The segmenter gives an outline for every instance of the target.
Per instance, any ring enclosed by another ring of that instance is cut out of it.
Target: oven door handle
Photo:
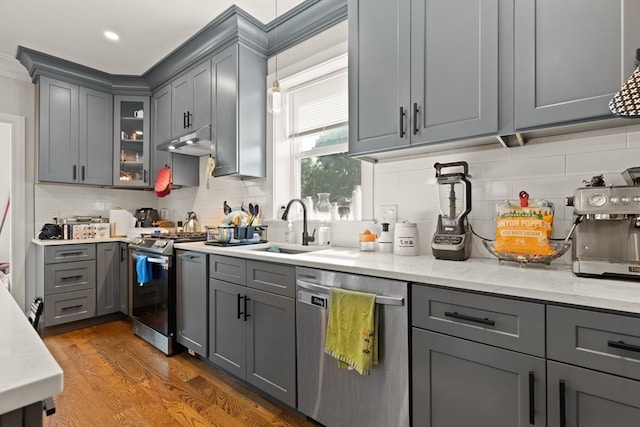
[[[169,264],[169,259],[165,257],[161,258],[148,256],[147,258],[147,262],[156,264],[160,264],[165,270],[168,270],[170,265]],[[138,255],[134,254],[132,254],[133,260],[137,260]]]

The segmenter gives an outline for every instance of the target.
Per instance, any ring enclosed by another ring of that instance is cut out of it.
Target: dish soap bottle
[[[290,219],[288,222],[287,230],[285,232],[285,242],[288,243],[295,243],[295,235],[292,222]]]

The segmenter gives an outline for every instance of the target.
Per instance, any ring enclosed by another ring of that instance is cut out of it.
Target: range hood
[[[638,67],[622,87],[619,92],[615,94],[609,104],[609,108],[612,113],[618,116],[626,118],[640,118],[640,67]],[[640,49],[637,49],[635,62],[636,66],[640,65]]]
[[[213,151],[213,143],[211,139],[211,125],[206,125],[196,131],[183,136],[182,137],[165,142],[157,146],[158,150],[200,157],[214,154]]]

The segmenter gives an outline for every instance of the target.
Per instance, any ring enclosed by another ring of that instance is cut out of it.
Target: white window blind
[[[299,136],[346,124],[348,120],[348,78],[346,70],[341,70],[329,76],[291,89],[288,94],[291,115],[289,137]]]

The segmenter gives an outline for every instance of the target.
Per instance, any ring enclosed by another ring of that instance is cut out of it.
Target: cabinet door
[[[640,4],[634,0],[591,0],[587,2],[577,2],[573,0],[516,0],[515,5],[515,121],[517,130],[559,123],[611,117],[607,104],[635,68],[634,59],[640,32],[637,21],[640,11]]]
[[[96,289],[97,293],[96,308],[96,314],[101,315],[119,312],[121,303],[120,298],[121,287],[120,284],[120,255],[121,257],[119,242],[110,242],[106,243],[97,243],[96,274]]]
[[[188,74],[184,74],[171,83],[171,115],[172,119],[171,124],[171,137],[179,137],[189,132],[187,112],[191,114],[193,98],[193,93],[192,80]]]
[[[79,90],[78,86],[41,76],[39,83],[39,144],[38,175],[39,181],[45,181],[67,183],[73,183],[78,181],[79,174],[78,167],[79,133],[78,129],[79,119]]]
[[[109,94],[85,88],[79,87],[79,182],[84,184],[101,185],[113,185],[113,176],[113,96]]]
[[[150,150],[150,140],[149,125],[150,117],[149,98],[144,96],[116,96],[114,100],[114,149],[113,153],[114,165],[113,171],[114,177],[113,185],[129,187],[150,187],[150,158],[152,154]]]
[[[295,330],[295,299],[247,288],[246,295],[250,300],[248,306],[249,316],[247,335],[247,367],[246,380],[255,386],[288,405],[292,407],[296,407],[296,367]]]
[[[171,154],[165,151],[157,150],[158,145],[167,141],[172,138],[171,125],[172,125],[171,106],[171,84],[165,86],[153,93],[151,102],[152,104],[152,131],[153,144],[150,146],[153,154],[153,168],[157,173],[157,170],[166,164],[170,164],[170,158]],[[155,172],[153,175],[155,180]]]
[[[215,143],[216,167],[214,171],[215,176],[223,176],[238,172],[239,167],[238,162],[237,123],[238,71],[238,55],[237,46],[231,46],[212,58],[212,139]]]
[[[210,61],[206,61],[198,66],[189,74],[192,82],[192,104],[190,112],[191,116],[189,120],[189,132],[198,131],[203,126],[211,124],[211,101],[212,93],[211,88],[212,82]]]
[[[348,0],[349,14],[349,150],[350,154],[360,154],[408,146],[410,139],[409,107],[410,89],[410,31],[411,17],[410,2],[406,0],[380,1],[359,0]]]
[[[120,253],[120,312],[126,315],[130,315],[129,309],[130,293],[129,283],[128,268],[128,243],[119,243]]]
[[[411,0],[411,103],[410,108],[411,144],[434,142],[496,133],[498,128],[498,0]]]
[[[604,426],[627,427],[637,426],[640,418],[640,382],[612,375],[550,361],[547,366],[548,426],[577,427],[600,427]]]
[[[179,250],[176,254],[176,292],[177,342],[194,351],[203,357],[207,357],[207,311],[208,307],[207,290],[207,255],[202,253],[190,252]]]
[[[545,364],[543,359],[420,329],[414,327],[412,331],[413,403],[413,426],[448,427],[472,426],[483,427],[546,426],[545,377]]]
[[[208,358],[215,364],[243,379],[246,375],[246,322],[244,318],[245,310],[244,297],[246,293],[246,287],[225,282],[215,279],[209,279],[209,354]]]

